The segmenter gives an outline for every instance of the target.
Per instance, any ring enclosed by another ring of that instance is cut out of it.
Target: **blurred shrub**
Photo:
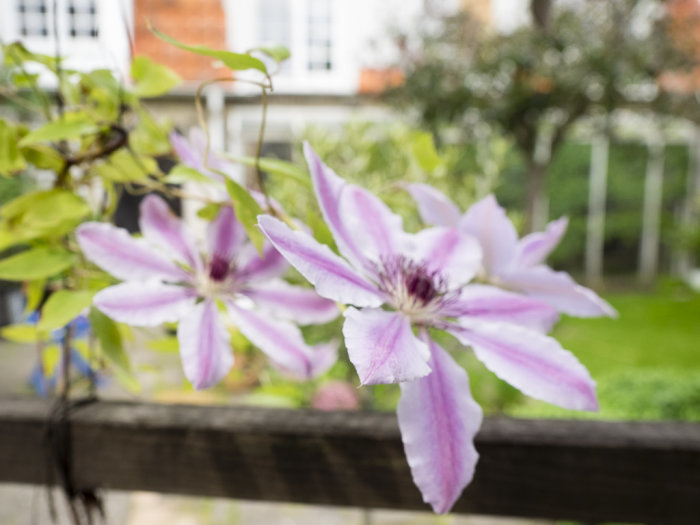
[[[598,378],[598,393],[600,404],[599,414],[565,410],[539,402],[527,401],[523,404],[510,407],[508,411],[511,415],[527,417],[599,418],[613,420],[667,420],[700,421],[700,371],[682,371],[670,369],[638,369],[618,371]]]

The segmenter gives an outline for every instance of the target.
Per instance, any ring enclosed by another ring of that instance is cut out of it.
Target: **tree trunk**
[[[606,202],[609,140],[606,135],[598,135],[593,138],[591,150],[591,161],[589,179],[589,197],[585,260],[585,266],[586,282],[591,286],[597,286],[602,285],[604,240],[605,236],[605,208]]]
[[[534,23],[539,28],[546,31],[549,27],[551,15],[552,0],[531,0],[530,4],[530,8]]]
[[[532,160],[528,162],[526,189],[526,207],[524,225],[524,234],[542,230],[546,224],[547,216],[547,199],[545,191],[546,183],[546,173],[547,165]]]
[[[642,233],[640,242],[639,261],[639,279],[642,284],[647,286],[652,284],[657,273],[658,269],[660,227],[663,185],[664,157],[664,145],[661,141],[649,145],[649,157],[647,162],[644,195]]]

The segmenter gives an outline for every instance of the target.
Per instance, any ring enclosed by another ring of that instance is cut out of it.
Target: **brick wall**
[[[135,53],[147,55],[152,59],[166,65],[176,71],[185,80],[193,83],[220,75],[224,70],[215,71],[212,67],[213,60],[178,49],[160,40],[152,34],[147,25],[147,19],[157,29],[185,43],[201,45],[222,49],[226,49],[226,32],[224,12],[220,0],[135,0],[134,25]]]

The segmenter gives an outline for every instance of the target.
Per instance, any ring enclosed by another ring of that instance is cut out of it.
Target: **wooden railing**
[[[70,452],[68,473],[77,491],[91,488],[150,491],[259,500],[383,508],[428,510],[413,484],[403,451],[394,414],[273,410],[242,407],[212,407],[103,402],[95,402],[72,410],[66,421],[49,425],[50,406],[44,402],[27,399],[0,400],[0,482],[41,484],[49,480],[60,481],[60,476],[49,474],[49,441],[46,436],[60,424]],[[700,425],[687,423],[627,423],[584,421],[523,420],[487,418],[476,442],[481,455],[475,479],[455,506],[454,512],[580,520],[588,522],[609,521],[700,524]]]

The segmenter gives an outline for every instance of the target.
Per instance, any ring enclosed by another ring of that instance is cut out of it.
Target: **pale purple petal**
[[[144,236],[149,242],[171,254],[173,258],[190,266],[195,269],[201,268],[202,262],[193,242],[184,228],[181,220],[173,213],[165,200],[153,193],[145,197],[140,206],[140,214],[139,225]]]
[[[336,318],[340,312],[335,302],[321,297],[312,289],[297,287],[278,279],[240,291],[255,303],[258,308],[271,313],[277,317],[287,319],[303,325],[326,323]]]
[[[557,272],[546,266],[541,265],[533,268],[507,272],[499,277],[500,283],[509,288],[526,294],[531,297],[551,305],[559,311],[569,315],[581,317],[596,317],[603,316],[616,317],[617,313],[613,307],[591,290],[579,285],[566,272]]]
[[[331,251],[328,246],[322,245],[306,233],[292,230],[279,220],[269,216],[259,216],[259,226],[263,232],[284,257],[308,280],[315,286],[317,292],[322,296],[342,303],[360,306],[380,306],[384,301],[382,293],[371,283],[358,274],[342,259]]]
[[[420,183],[415,183],[406,185],[407,189],[417,204],[419,212],[423,221],[427,224],[442,226],[456,227],[459,222],[461,214],[456,205],[446,196],[441,192],[429,185]]]
[[[525,328],[510,324],[486,322],[462,318],[459,326],[449,325],[444,328],[454,335],[464,344],[472,347],[477,357],[496,375],[528,395],[564,408],[580,410],[598,410],[598,404],[595,393],[595,383],[585,367],[569,352],[563,349],[555,339]]]
[[[236,253],[242,244],[246,237],[245,229],[237,219],[231,206],[222,206],[216,218],[209,223],[207,230],[208,252],[212,258],[229,263],[233,260]]]
[[[207,173],[211,174],[216,178],[220,178],[221,175],[211,172],[208,168],[222,172],[228,176],[231,176],[233,165],[229,162],[222,158],[214,151],[210,148],[209,156],[205,167],[204,161],[207,143],[207,138],[205,133],[200,127],[191,127],[188,135],[190,143],[198,153],[201,165]]]
[[[310,379],[318,370],[317,360],[323,361],[324,367],[327,362],[327,353],[318,353],[312,348],[306,344],[298,327],[290,322],[275,319],[261,312],[256,312],[232,302],[227,302],[229,316],[241,333],[268,356],[272,362],[286,373],[300,379]]]
[[[324,219],[330,230],[341,254],[352,262],[356,266],[361,268],[364,264],[364,258],[353,237],[353,232],[347,229],[340,212],[340,205],[341,195],[349,185],[331,169],[324,164],[309,144],[304,142],[304,152],[317,199]]]
[[[319,344],[313,347],[312,362],[312,377],[318,377],[325,373],[337,362],[339,345],[337,341],[331,341],[331,342]]]
[[[166,322],[176,322],[187,315],[195,305],[196,293],[192,288],[153,282],[126,282],[103,289],[94,296],[93,302],[95,306],[116,321],[136,326],[156,326]]]
[[[517,233],[511,221],[507,217],[504,209],[500,207],[492,194],[471,206],[460,220],[460,230],[476,237],[481,245],[483,254],[483,265],[487,275],[496,275],[507,269],[513,264],[516,253],[518,238]]]
[[[414,336],[409,319],[400,313],[373,309],[357,310],[351,307],[344,312],[345,320],[343,330],[349,357],[356,369],[363,385],[410,381],[430,374],[430,368],[427,364],[428,352],[426,345]]]
[[[142,280],[154,278],[169,281],[182,281],[190,279],[188,274],[173,262],[147,244],[145,240],[132,238],[126,230],[106,223],[89,222],[81,225],[77,230],[77,239],[81,249],[87,258],[117,278],[124,280]]]
[[[201,389],[213,386],[227,375],[234,363],[234,359],[230,344],[230,336],[220,317],[217,307],[214,301],[207,299],[193,308],[190,314],[179,323],[177,335],[184,372],[187,379],[191,382],[195,389]]]
[[[560,242],[568,226],[568,220],[565,216],[548,224],[544,232],[538,232],[532,233],[524,237],[518,242],[517,266],[522,267],[531,267],[542,263]]]
[[[427,376],[413,381],[401,383],[401,396],[397,408],[398,420],[406,455],[414,481],[422,493],[424,501],[430,504],[435,512],[440,514],[448,512],[472,478],[479,455],[472,442],[482,422],[482,411],[471,396],[467,374],[442,348],[428,339],[431,355],[428,363],[433,371]]]
[[[463,287],[458,296],[445,302],[439,313],[446,317],[473,317],[487,321],[501,321],[521,325],[547,333],[560,317],[555,309],[543,302],[538,300],[490,286],[474,284]]]
[[[170,135],[170,142],[177,156],[183,164],[199,171],[203,171],[202,154],[197,151],[190,143],[187,139],[178,133],[174,131]]]
[[[398,215],[393,213],[378,197],[356,185],[347,184],[340,197],[340,207],[339,214],[346,232],[349,232],[352,241],[362,255],[363,259],[376,262],[394,254],[399,246],[399,239],[404,235],[402,218]],[[367,267],[364,263],[362,268]],[[366,269],[371,271],[371,267]]]
[[[481,265],[482,258],[480,245],[473,237],[460,232],[454,228],[444,227],[435,227],[422,230],[415,234],[404,234],[402,252],[406,256],[412,260],[424,265],[428,271],[437,273],[444,281],[448,289],[452,290],[468,282],[475,276]]]
[[[222,175],[216,171],[221,172],[230,177],[236,179],[232,174],[234,171],[233,165],[220,157],[214,152],[210,150],[208,160],[205,164],[206,140],[206,134],[199,128],[194,127],[190,129],[187,139],[175,132],[170,133],[170,141],[176,154],[180,159],[183,164],[211,177],[215,180],[222,180]]]
[[[263,244],[262,257],[251,243],[245,243],[240,249],[236,255],[236,261],[237,267],[235,277],[239,282],[253,283],[262,282],[282,276],[287,270],[290,267],[284,257],[268,241]]]

